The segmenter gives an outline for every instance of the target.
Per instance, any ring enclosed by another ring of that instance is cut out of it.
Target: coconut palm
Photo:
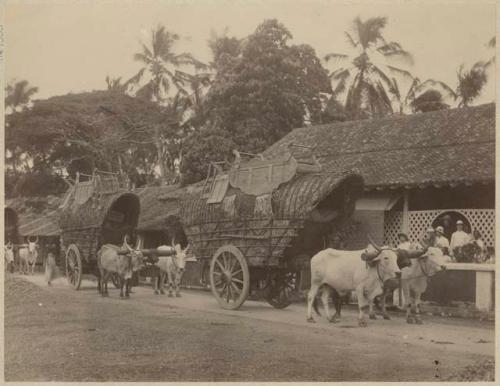
[[[463,64],[459,69],[457,73],[458,81],[456,92],[456,96],[459,101],[458,107],[467,107],[472,101],[472,100],[479,96],[483,88],[487,81],[486,68],[486,63],[482,62],[477,62],[472,66],[470,70],[464,70]]]
[[[32,96],[38,92],[38,88],[36,87],[29,86],[29,82],[26,80],[22,80],[13,84],[9,84],[6,88],[5,107],[10,109],[13,112],[17,111],[24,108],[28,105],[30,101]]]
[[[397,42],[387,42],[383,37],[382,32],[387,23],[387,17],[377,17],[362,21],[358,16],[353,23],[354,33],[345,32],[348,42],[355,52],[353,55],[330,53],[324,57],[327,62],[331,60],[348,61],[348,65],[340,67],[331,73],[330,77],[333,83],[333,96],[337,98],[345,93],[345,102],[346,110],[351,119],[359,119],[363,117],[387,115],[393,111],[389,94],[393,84],[390,75],[402,76],[411,78],[411,74],[406,70],[389,63],[397,59],[403,60],[407,64],[413,64],[412,56]]]
[[[152,33],[150,47],[143,43],[141,51],[134,55],[134,59],[144,64],[137,74],[131,79],[131,83],[139,85],[145,76],[149,77],[146,83],[139,87],[136,95],[164,105],[168,98],[173,85],[177,91],[184,92],[184,87],[189,78],[189,74],[178,68],[188,66],[198,69],[203,69],[207,67],[204,64],[197,60],[190,53],[182,53],[178,54],[174,52],[175,45],[179,41],[180,36],[174,33],[167,31],[164,26],[159,25]]]

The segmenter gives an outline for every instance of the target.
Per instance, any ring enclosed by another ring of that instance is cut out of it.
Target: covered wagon
[[[126,188],[127,184],[115,174],[95,171],[92,175],[78,174],[76,183],[69,193],[62,205],[62,211],[60,219],[62,249],[65,253],[64,266],[69,284],[75,289],[79,289],[81,282],[82,274],[97,274],[97,252],[103,244],[110,244],[121,245],[126,235],[133,235],[138,222],[140,207],[139,198]]]
[[[346,222],[353,212],[355,202],[363,188],[363,181],[360,176],[347,171],[325,172],[314,156],[314,149],[302,150],[300,157],[293,155],[293,146],[282,158],[266,159],[260,154],[245,162],[236,150],[234,163],[225,169],[222,163],[211,163],[205,183],[193,187],[182,203],[180,218],[191,247],[197,257],[210,262],[209,278],[213,294],[222,308],[237,309],[243,304],[252,289],[261,290],[269,303],[278,309],[290,305],[290,294],[297,286],[298,271],[308,266],[311,257],[326,246],[325,237]]]

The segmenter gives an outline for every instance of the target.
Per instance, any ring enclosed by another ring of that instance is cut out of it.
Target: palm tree
[[[108,92],[109,91],[115,93],[126,93],[129,89],[131,81],[132,80],[129,80],[124,83],[121,82],[121,77],[117,78],[111,78],[107,75],[105,80],[107,85]]]
[[[28,105],[33,95],[38,92],[38,88],[29,86],[29,82],[26,80],[22,80],[12,84],[7,85],[6,90],[5,107],[10,109],[12,113],[24,108]]]
[[[152,31],[150,47],[142,42],[141,51],[134,55],[134,59],[144,64],[137,74],[130,79],[129,83],[139,86],[135,96],[153,101],[166,107],[166,111],[169,118],[167,129],[162,129],[160,126],[153,128],[153,140],[156,146],[160,177],[164,182],[174,167],[173,158],[176,152],[173,147],[180,146],[178,139],[172,137],[172,128],[180,124],[184,113],[185,97],[187,93],[185,88],[193,79],[192,75],[178,68],[188,66],[196,70],[207,69],[206,65],[197,60],[190,53],[174,53],[174,47],[180,38],[177,34],[167,31],[164,26],[160,25]],[[139,84],[146,75],[149,79],[141,86]]]
[[[457,73],[458,81],[456,92],[456,96],[459,101],[458,107],[466,107],[478,96],[479,96],[483,88],[487,81],[486,68],[486,63],[482,62],[477,62],[472,66],[470,70],[464,70],[463,64],[459,69]]]
[[[349,59],[349,65],[338,68],[329,75],[334,85],[333,95],[336,99],[340,95],[346,93],[345,102],[346,110],[351,119],[359,119],[365,116],[382,116],[393,112],[392,105],[389,94],[393,84],[389,74],[400,75],[411,78],[411,74],[407,71],[396,66],[388,64],[388,60],[401,59],[412,65],[413,60],[410,54],[402,48],[398,42],[387,42],[383,37],[382,32],[387,23],[387,17],[377,17],[362,21],[358,16],[353,23],[354,34],[345,32],[348,42],[355,51],[353,55],[330,53],[324,57],[327,62],[333,59],[345,61]]]
[[[185,92],[184,87],[189,78],[189,74],[183,71],[179,70],[179,67],[186,66],[191,66],[197,69],[205,69],[206,65],[197,60],[190,53],[182,53],[178,54],[174,52],[174,46],[180,39],[179,35],[167,31],[164,26],[159,25],[152,33],[150,48],[142,42],[142,50],[134,55],[134,59],[145,64],[131,80],[131,83],[139,84],[145,75],[149,76],[149,80],[137,90],[137,95],[156,102],[162,104],[168,101],[168,97],[173,85],[177,91]]]

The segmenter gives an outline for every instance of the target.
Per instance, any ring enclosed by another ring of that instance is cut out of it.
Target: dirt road
[[[85,280],[80,292],[69,289],[64,279],[57,279],[49,289],[40,276],[30,277],[8,277],[5,284],[5,379],[9,381],[366,381],[421,381],[444,380],[455,374],[455,379],[465,379],[459,374],[466,366],[473,365],[474,380],[490,376],[494,351],[494,331],[493,324],[428,317],[424,326],[407,325],[400,315],[389,321],[382,320],[372,321],[368,328],[357,328],[355,309],[345,310],[340,324],[329,324],[322,320],[315,324],[305,323],[304,305],[293,305],[285,310],[276,310],[263,303],[247,301],[240,311],[222,311],[208,292],[185,291],[181,299],[152,294],[151,288],[135,288],[131,300],[120,300],[116,290],[111,291],[109,299],[98,296],[94,283]]]

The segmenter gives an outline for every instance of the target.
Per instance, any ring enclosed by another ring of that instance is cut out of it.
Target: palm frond
[[[133,55],[134,60],[142,62],[145,64],[149,64],[151,63],[151,59],[143,53],[137,53]]]
[[[372,65],[370,69],[370,71],[374,72],[383,82],[386,86],[387,88],[391,88],[393,85],[391,79],[381,70],[376,66],[374,65]]]
[[[327,62],[331,60],[342,60],[348,58],[348,55],[335,53],[330,53],[324,56],[324,60]]]
[[[496,46],[496,37],[494,37],[496,36],[492,37],[488,43],[488,47],[491,48],[495,48]]]
[[[387,68],[391,70],[391,72],[401,75],[407,78],[413,79],[413,78],[412,74],[408,71],[400,68],[389,65],[387,65]]]
[[[407,61],[410,64],[414,64],[414,60],[411,54],[407,51],[403,49],[399,43],[395,42],[390,42],[378,47],[377,46],[377,51],[386,57],[394,57],[396,56]]]
[[[349,32],[345,31],[344,33],[347,38],[347,40],[351,45],[354,49],[355,48],[358,46],[359,42],[356,42],[352,36]]]
[[[427,79],[419,85],[417,89],[416,87],[416,91],[420,91],[429,86],[432,87],[436,87],[436,86],[441,88],[452,97],[456,99],[457,95],[453,89],[444,82],[437,80],[431,79]]]

